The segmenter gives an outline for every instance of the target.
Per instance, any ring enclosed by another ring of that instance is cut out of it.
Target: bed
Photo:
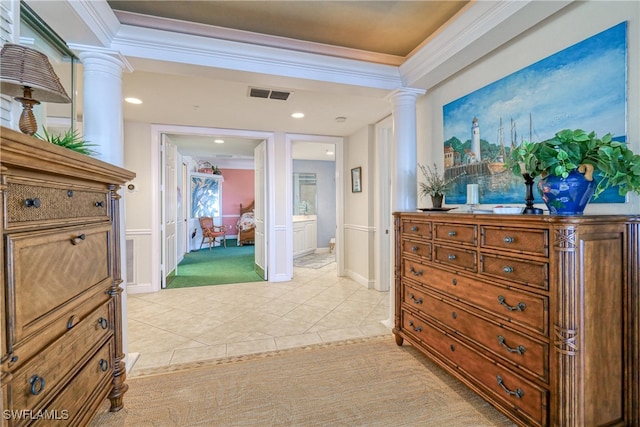
[[[246,244],[254,244],[255,238],[255,231],[254,208],[254,202],[253,202],[245,208],[241,203],[240,206],[240,218],[238,221],[236,226],[237,230],[237,245],[242,246]]]

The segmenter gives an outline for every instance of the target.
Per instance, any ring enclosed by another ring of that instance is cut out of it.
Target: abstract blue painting
[[[627,22],[623,22],[589,38],[443,106],[445,177],[459,176],[445,198],[448,204],[466,204],[466,184],[479,183],[481,204],[524,203],[525,191],[524,180],[502,167],[511,149],[524,141],[540,141],[548,139],[562,129],[582,129],[588,132],[594,130],[600,137],[610,132],[617,141],[626,141]],[[602,194],[595,202],[606,203],[624,203],[624,197],[618,196],[616,187]],[[537,203],[542,203],[540,196],[534,191]]]

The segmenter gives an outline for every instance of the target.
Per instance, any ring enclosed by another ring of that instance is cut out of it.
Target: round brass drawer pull
[[[453,237],[457,235],[456,231],[449,231],[448,234],[448,236]]]
[[[109,363],[108,361],[104,359],[100,359],[99,364],[99,366],[102,372],[106,372],[109,368]]]
[[[514,238],[509,236],[505,236],[503,240],[505,242],[503,243],[511,244],[509,243],[514,243],[515,239]]]

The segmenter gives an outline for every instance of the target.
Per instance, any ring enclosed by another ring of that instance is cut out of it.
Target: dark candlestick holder
[[[538,215],[543,214],[543,210],[538,208],[534,208],[534,202],[533,189],[534,179],[527,173],[522,174],[525,180],[526,190],[525,201],[526,199],[526,206],[522,214],[534,214]]]

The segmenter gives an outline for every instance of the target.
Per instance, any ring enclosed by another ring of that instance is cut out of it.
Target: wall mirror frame
[[[317,179],[315,173],[293,173],[293,215],[317,215]]]

